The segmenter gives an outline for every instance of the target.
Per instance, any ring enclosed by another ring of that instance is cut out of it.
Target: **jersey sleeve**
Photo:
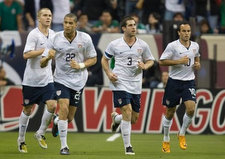
[[[109,44],[106,49],[104,55],[107,59],[111,59],[114,55],[114,51],[112,42],[110,43]]]
[[[171,59],[173,54],[172,55],[173,52],[171,43],[169,44],[168,44],[166,48],[162,54],[160,58],[160,60]]]
[[[195,57],[200,57],[199,46],[197,42],[196,44],[196,52]]]
[[[87,42],[86,46],[87,44],[86,53],[86,58],[92,58],[97,56],[97,54],[94,46],[92,40],[90,36],[88,34],[87,38],[88,39]]]
[[[145,46],[144,51],[142,56],[144,61],[152,60],[156,60],[155,59],[152,54],[149,46],[147,45],[149,44],[145,44]]]
[[[23,53],[25,54],[26,53],[30,51],[31,51],[35,50],[37,39],[34,33],[32,32],[30,32],[27,38],[27,39]]]

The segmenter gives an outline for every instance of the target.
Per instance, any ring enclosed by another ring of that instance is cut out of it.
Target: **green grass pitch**
[[[21,154],[17,149],[17,132],[0,132],[0,159],[61,159],[65,158],[70,159],[126,159],[130,158],[135,159],[225,159],[225,135],[187,135],[186,140],[187,138],[188,150],[181,150],[178,145],[178,141],[176,135],[174,134],[171,135],[171,154],[166,154],[162,153],[161,150],[162,134],[132,134],[131,141],[136,154],[135,156],[126,156],[124,153],[123,145],[121,136],[112,142],[106,142],[106,139],[113,134],[107,133],[68,133],[68,143],[70,150],[70,156],[65,156],[59,155],[60,143],[58,136],[57,138],[52,137],[50,131],[46,135],[48,145],[48,149],[44,149],[40,148],[37,142],[32,135],[35,133],[31,132],[27,133],[26,137],[26,141],[28,149],[28,154]]]

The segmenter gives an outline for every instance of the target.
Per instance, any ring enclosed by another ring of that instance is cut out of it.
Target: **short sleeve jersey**
[[[177,40],[168,44],[166,48],[160,58],[160,60],[170,59],[171,60],[177,60],[185,56],[187,56],[189,57],[189,61],[187,65],[182,64],[171,66],[170,65],[169,76],[173,79],[181,80],[185,81],[192,80],[195,78],[193,67],[193,66],[195,59],[195,57],[199,57],[200,56],[199,49],[199,45],[195,42],[191,41],[191,43],[189,47],[187,48],[183,45],[181,44],[179,40]]]
[[[133,94],[139,94],[141,93],[142,83],[142,75],[143,71],[142,70],[138,68],[138,61],[140,61],[144,62],[150,60],[154,60],[154,57],[153,57],[149,47],[146,42],[136,37],[136,41],[131,48],[124,40],[123,37],[110,42],[105,51],[105,57],[109,59],[113,57],[114,57],[115,61],[115,66],[113,70],[114,73],[118,76],[118,80],[115,84],[110,82],[110,88],[113,90],[121,90],[126,91]]]
[[[86,68],[84,69],[78,69],[78,70],[71,67],[70,64],[71,59],[72,59],[79,63],[83,63],[86,60],[97,56],[91,37],[87,34],[83,32],[77,31],[76,37],[74,38],[72,42],[70,42],[66,39],[64,35],[64,31],[63,31],[56,33],[56,34],[49,42],[47,49],[44,51],[43,56],[47,56],[49,51],[47,50],[52,49],[56,50],[55,59],[55,64],[54,81],[64,85],[69,88],[78,91],[82,89],[85,85],[88,77],[88,73]]]
[[[29,58],[27,61],[22,84],[23,85],[35,87],[41,87],[45,86],[49,83],[53,82],[53,77],[52,73],[51,60],[48,64],[47,67],[43,68],[40,67],[40,61],[42,57],[42,55],[40,55],[34,58]],[[24,50],[24,54],[28,53],[27,52],[41,49],[45,48],[47,43],[48,39],[54,36],[54,34],[55,34],[53,30],[49,29],[49,33],[47,38],[43,33],[42,34],[38,28],[35,28],[29,33],[27,39]]]

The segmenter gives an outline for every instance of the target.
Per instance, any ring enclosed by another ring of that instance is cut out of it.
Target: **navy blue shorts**
[[[180,100],[182,99],[182,103],[186,101],[191,100],[196,102],[196,98],[195,81],[193,80],[187,81],[177,80],[170,78],[169,77],[167,84],[165,88],[165,91],[163,99],[163,105],[167,106],[168,107],[172,107],[176,106],[180,104]]]
[[[140,112],[140,104],[141,94],[132,94],[125,91],[113,91],[113,93],[114,107],[118,108],[116,107],[119,107],[120,108],[125,105],[130,104],[131,104],[132,108],[132,110],[138,113]]]
[[[54,85],[53,83],[49,83],[49,84],[43,87],[32,87],[23,85],[22,87],[23,99],[23,105],[26,106],[34,104],[40,104],[41,102],[45,103],[47,100],[51,100],[55,99],[55,90]]]
[[[78,91],[71,89],[67,87],[62,84],[55,82],[56,96],[57,99],[65,98],[69,99],[70,102],[69,105],[72,106],[78,107],[80,104],[81,97],[83,90],[84,89],[82,89]]]

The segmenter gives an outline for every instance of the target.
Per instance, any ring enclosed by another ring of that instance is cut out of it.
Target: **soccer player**
[[[181,129],[178,134],[179,143],[180,149],[186,150],[187,146],[185,137],[185,133],[191,122],[194,114],[195,108],[196,96],[195,87],[195,83],[194,79],[195,79],[194,71],[200,69],[200,61],[199,46],[196,42],[190,41],[191,31],[191,26],[187,23],[183,23],[179,26],[178,31],[179,39],[169,43],[160,58],[159,64],[162,66],[171,66],[169,73],[169,78],[166,86],[164,95],[163,99],[163,103],[166,107],[166,112],[163,119],[164,139],[163,137],[162,151],[165,153],[170,153],[170,142],[169,131],[172,124],[172,119],[176,110],[176,106],[180,104],[180,99],[182,99],[182,103],[186,106],[186,111],[183,117],[183,123]]]
[[[59,118],[58,122],[54,121],[55,124],[58,124],[59,135],[61,143],[60,155],[69,155],[69,148],[67,144],[67,136],[68,122],[71,122],[74,118],[75,113],[80,103],[80,99],[82,94],[83,89],[86,83],[88,77],[88,73],[87,68],[95,64],[97,60],[96,56],[97,56],[95,49],[90,36],[86,33],[78,31],[76,31],[77,23],[77,18],[74,14],[70,13],[64,16],[64,21],[63,25],[65,30],[57,33],[56,33],[55,37],[49,40],[48,48],[44,51],[43,57],[41,61],[41,67],[45,67],[48,62],[51,58],[50,53],[48,49],[53,49],[56,51],[55,56],[56,67],[54,75],[54,79],[56,90],[56,96],[58,101],[59,107]]]
[[[53,30],[49,29],[52,19],[52,13],[48,8],[44,8],[38,11],[38,23],[39,21],[38,27],[34,29],[29,33],[24,50],[23,58],[27,60],[25,71],[22,84],[23,88],[22,90],[23,94],[23,110],[20,116],[19,121],[19,136],[17,141],[18,143],[18,150],[23,153],[27,153],[27,148],[25,142],[25,135],[26,131],[29,121],[29,116],[31,115],[34,104],[39,104],[43,101],[47,106],[43,114],[41,124],[39,129],[34,136],[37,140],[40,146],[45,149],[47,148],[47,144],[46,144],[44,135],[49,124],[50,123],[57,104],[54,98],[55,91],[53,81],[51,62],[48,63],[47,67],[43,68],[40,67],[40,62],[41,56],[45,48],[48,39],[55,34]]]
[[[111,115],[112,117],[112,123],[111,128],[114,132],[118,127],[121,123],[121,129],[125,150],[125,154],[130,155],[135,155],[130,141],[131,131],[131,124],[135,124],[138,118],[140,109],[140,103],[142,84],[142,70],[145,70],[151,67],[154,63],[154,58],[151,53],[150,49],[146,42],[136,37],[136,33],[137,33],[135,20],[130,16],[124,18],[121,22],[121,28],[124,33],[123,37],[117,39],[111,42],[107,47],[101,62],[104,70],[110,81],[110,88],[112,89],[113,93],[114,107],[119,107],[122,113],[120,115],[114,111]],[[113,56],[115,60],[115,66],[112,71],[109,67],[109,61]]]

